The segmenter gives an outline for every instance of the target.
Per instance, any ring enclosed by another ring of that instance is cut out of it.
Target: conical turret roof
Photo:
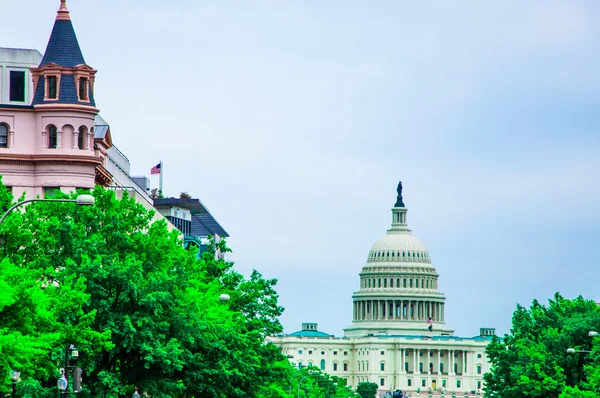
[[[61,6],[57,14],[55,22],[47,47],[40,65],[41,66],[51,63],[66,67],[72,67],[86,63],[82,53],[67,9],[65,1],[61,1]]]

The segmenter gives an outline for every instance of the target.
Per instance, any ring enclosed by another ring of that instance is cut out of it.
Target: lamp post
[[[567,348],[566,352],[569,354],[580,353],[590,353],[593,351],[585,350],[578,350],[574,348]],[[596,331],[589,331],[588,334],[589,337],[598,337],[599,333]]]
[[[9,374],[12,383],[11,394],[11,398],[15,398],[16,394],[16,387],[17,383],[20,379],[20,372],[14,371],[16,370],[11,370]]]
[[[27,203],[43,201],[44,202],[53,202],[74,203],[84,206],[94,205],[95,199],[92,195],[86,194],[81,194],[75,199],[47,199],[37,198],[33,199],[25,200],[21,202],[17,203],[8,209],[5,213],[0,219],[0,225],[5,219],[9,213],[18,207]]]

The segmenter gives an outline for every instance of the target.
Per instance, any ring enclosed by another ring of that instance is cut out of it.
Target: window
[[[308,364],[309,367],[312,367],[313,365],[312,361],[311,363],[310,361]]]
[[[385,380],[384,378],[380,378],[380,386],[384,386],[385,384]]]
[[[302,368],[303,366],[303,364],[300,360],[298,363],[298,368]]]
[[[481,381],[477,381],[477,389],[481,389]]]
[[[421,382],[422,386],[422,387],[426,387],[426,380],[424,379],[422,379],[422,384]]]
[[[323,351],[321,351],[321,355],[324,355],[326,353]]]
[[[312,350],[309,350],[308,353],[309,355],[312,354]]]
[[[478,353],[477,356],[477,358],[482,358],[482,354]]]
[[[320,370],[324,371],[325,369],[325,361],[323,358],[320,362]]]
[[[417,279],[415,283],[416,283],[416,288],[419,288],[419,280]]]
[[[442,387],[445,388],[446,388],[447,382],[446,378],[445,380],[444,378],[442,381]]]
[[[343,364],[343,369],[344,371],[348,371],[348,364],[346,363]]]
[[[54,126],[50,126],[48,130],[48,147],[51,148],[57,148],[57,128]]]
[[[302,349],[299,349],[298,352],[298,354],[302,354],[303,350],[302,352]]]
[[[454,373],[458,373],[458,364],[456,363],[454,363]]]
[[[407,379],[407,384],[410,388],[412,385],[412,379],[408,378],[410,379]]]
[[[385,351],[380,351],[380,354],[383,355],[385,354]]]
[[[477,374],[481,374],[482,372],[482,367],[481,365],[477,365],[476,371],[477,369]]]
[[[56,196],[60,191],[60,187],[44,187],[44,197],[47,198],[52,198]]]
[[[88,99],[88,79],[82,76],[79,80],[79,99],[82,100],[87,101]]]
[[[0,147],[5,148],[8,146],[8,128],[5,126],[7,125],[0,124]]]
[[[413,286],[413,279],[410,279],[409,282],[409,287],[412,288]]]
[[[57,99],[58,90],[57,89],[57,77],[55,76],[48,76],[47,79],[48,98],[51,99]]]
[[[80,149],[84,149],[84,143],[85,133],[86,131],[84,127],[83,126],[79,128],[78,143],[78,148]]]
[[[337,355],[337,351],[333,351],[333,355]]]
[[[333,363],[333,371],[337,371],[337,366],[338,368],[337,364],[338,365],[337,363]]]
[[[440,373],[443,373],[444,371],[444,364],[442,363],[440,363]]]
[[[423,364],[421,361],[419,364],[419,372],[422,373],[423,373]]]
[[[387,288],[387,279],[384,279],[384,288]]]
[[[442,351],[440,354],[440,357],[444,357],[444,353]]]
[[[385,371],[385,363],[381,362],[383,363],[380,363],[380,371]]]
[[[461,387],[461,380],[459,379],[457,380],[456,381],[456,387],[459,388]]]
[[[381,288],[381,279],[378,279],[378,287]]]
[[[345,357],[347,355],[347,351],[345,351],[344,353]]]
[[[419,351],[419,356],[423,356],[423,352],[421,351]]]
[[[25,71],[10,71],[10,78],[9,76],[10,83],[9,96],[9,100],[12,101],[25,102]]]
[[[409,370],[409,363],[407,362],[405,362],[405,371],[408,372]]]

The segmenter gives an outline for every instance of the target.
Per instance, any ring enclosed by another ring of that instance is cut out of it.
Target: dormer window
[[[82,76],[79,80],[79,100],[82,101],[87,101],[89,100],[88,93],[88,79]]]
[[[57,99],[58,90],[57,89],[57,77],[55,76],[49,76],[47,77],[48,83],[48,98],[51,99]]]
[[[48,130],[48,148],[54,149],[57,148],[57,128],[54,126],[50,126]]]

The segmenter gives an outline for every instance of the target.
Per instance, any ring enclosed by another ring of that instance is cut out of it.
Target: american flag
[[[151,174],[160,174],[161,172],[161,163],[160,163],[155,166],[151,168]]]

